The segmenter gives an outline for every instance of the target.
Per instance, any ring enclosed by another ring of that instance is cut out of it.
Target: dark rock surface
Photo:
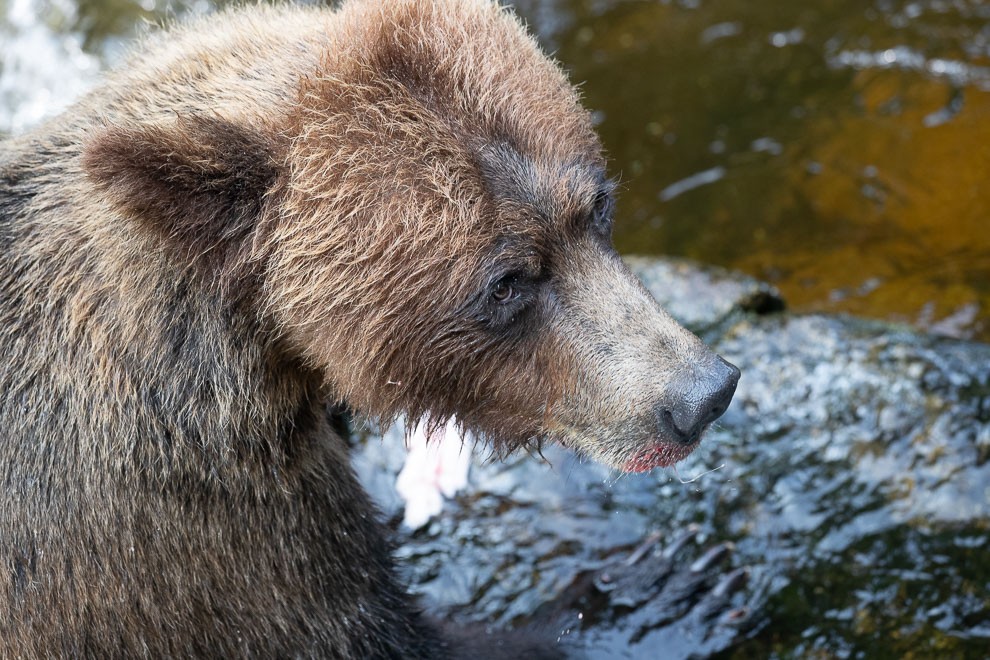
[[[414,534],[399,530],[400,556],[413,588],[432,611],[448,618],[510,626],[542,620],[593,658],[644,658],[705,656],[802,655],[819,652],[835,657],[942,653],[978,657],[990,637],[990,346],[929,337],[898,326],[838,317],[760,314],[783,307],[773,289],[752,279],[679,261],[630,259],[632,266],[659,300],[743,371],[737,394],[727,414],[710,430],[698,451],[677,468],[640,475],[617,474],[554,446],[546,449],[544,458],[523,455],[491,464],[478,449],[469,488],[446,506],[442,516]],[[402,507],[391,485],[403,459],[402,435],[393,429],[381,440],[371,433],[355,452],[355,467],[396,524]],[[633,563],[626,560],[647,537],[653,540]],[[691,571],[696,559],[704,570]]]
[[[766,314],[783,310],[785,305],[780,293],[773,286],[737,272],[733,272],[714,266],[703,266],[685,259],[671,258],[660,259],[649,257],[632,256],[625,258],[626,263],[670,314],[695,333],[704,336],[711,334],[747,313]]]

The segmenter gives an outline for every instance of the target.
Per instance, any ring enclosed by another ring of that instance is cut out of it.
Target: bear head
[[[727,408],[739,373],[667,314],[622,263],[611,244],[614,183],[607,178],[603,152],[588,115],[560,68],[545,56],[511,13],[488,2],[394,0],[385,12],[379,3],[346,3],[316,69],[299,72],[297,88],[278,117],[204,111],[149,125],[112,123],[85,145],[84,168],[124,216],[154,232],[207,279],[265,319],[288,356],[321,374],[329,395],[359,412],[389,420],[400,414],[438,424],[452,417],[502,450],[548,441],[560,442],[618,469],[638,471],[672,463],[691,453],[705,428]]]

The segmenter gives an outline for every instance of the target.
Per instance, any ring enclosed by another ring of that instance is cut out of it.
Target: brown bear
[[[370,0],[348,2],[340,10],[254,7],[221,14],[147,40],[143,50],[65,114],[2,146],[0,165],[0,548],[7,574],[0,587],[0,657],[444,657],[536,654],[508,640],[447,636],[423,617],[396,578],[384,529],[348,465],[348,447],[327,419],[328,402],[386,421],[400,414],[438,424],[453,416],[500,451],[555,440],[622,470],[645,470],[684,458],[732,397],[739,373],[669,318],[623,265],[611,246],[612,192],[599,143],[573,89],[510,12],[484,0]]]

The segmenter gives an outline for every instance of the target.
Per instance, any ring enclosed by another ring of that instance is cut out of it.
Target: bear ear
[[[273,186],[278,173],[276,131],[265,134],[218,117],[179,117],[173,122],[133,127],[110,126],[86,143],[83,154],[83,167],[87,174],[122,210],[195,255],[204,255],[218,249],[223,252],[241,243],[251,234],[260,213],[265,194]]]

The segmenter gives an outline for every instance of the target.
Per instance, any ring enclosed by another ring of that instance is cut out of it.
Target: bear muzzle
[[[670,388],[678,397],[669,403],[662,403],[655,407],[659,436],[684,445],[693,445],[697,443],[702,433],[710,423],[719,418],[727,409],[736,389],[740,375],[739,369],[719,356],[715,356],[715,367],[707,371],[702,378],[681,379],[688,382],[674,382]]]
[[[715,354],[713,366],[700,374],[695,373],[675,379],[671,384],[669,399],[655,406],[656,438],[646,446],[633,454],[625,463],[622,469],[628,472],[643,472],[658,467],[667,467],[687,457],[697,446],[703,433],[711,423],[725,413],[734,394],[740,377],[739,369]]]

